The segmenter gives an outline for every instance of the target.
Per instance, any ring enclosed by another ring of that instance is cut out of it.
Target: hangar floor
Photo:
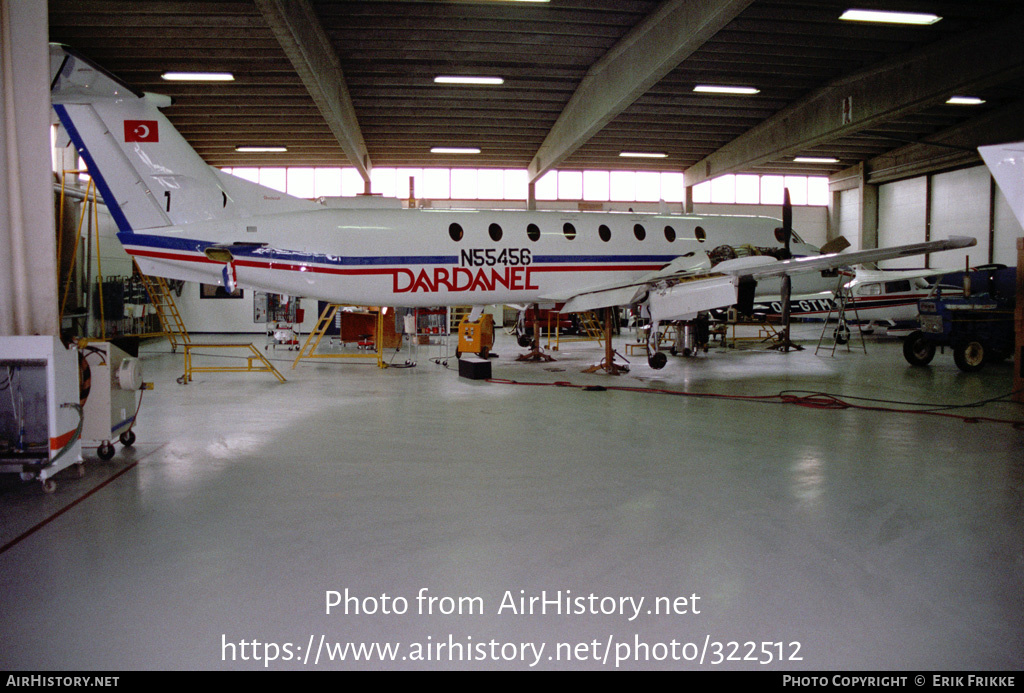
[[[557,668],[1021,670],[1024,661],[1024,431],[1003,423],[927,415],[659,394],[654,389],[734,395],[773,395],[787,389],[931,404],[966,404],[1009,393],[1012,365],[998,364],[971,376],[957,371],[948,352],[922,370],[905,364],[898,340],[870,338],[866,353],[813,354],[820,327],[807,324],[800,335],[809,350],[785,355],[757,349],[718,351],[652,372],[637,356],[631,373],[616,378],[579,372],[600,356],[594,345],[567,346],[550,365],[515,363],[512,339],[501,335],[494,377],[526,382],[629,387],[624,391],[469,381],[428,359],[438,348],[419,347],[417,368],[380,370],[370,365],[307,364],[290,371],[287,352],[277,352],[287,384],[265,375],[201,374],[191,386],[176,385],[183,361],[162,342],[144,346],[146,377],[157,385],[142,401],[136,445],[105,462],[89,457],[85,479],[63,471],[56,494],[43,495],[38,485],[4,482],[0,490],[1,670],[102,669]],[[1021,405],[997,402],[944,414],[1024,421]],[[330,649],[332,643],[398,644],[391,661]]]

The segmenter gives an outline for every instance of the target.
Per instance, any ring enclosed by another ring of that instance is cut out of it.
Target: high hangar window
[[[529,179],[526,169],[502,169],[382,168],[371,171],[371,190],[374,194],[401,199],[507,200],[526,201]],[[683,202],[685,198],[684,176],[677,172],[626,171],[568,171],[552,170],[535,182],[536,199],[544,201],[633,202]],[[730,174],[696,185],[693,190],[695,203],[781,205],[782,190],[789,187],[794,205],[826,206],[829,200],[827,177],[742,174]],[[228,173],[301,198],[353,196],[364,194],[365,183],[355,168],[319,167],[240,167],[222,169]]]

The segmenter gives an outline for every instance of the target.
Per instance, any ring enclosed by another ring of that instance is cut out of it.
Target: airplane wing
[[[646,294],[652,318],[659,321],[681,319],[702,311],[734,305],[739,301],[741,287],[751,289],[758,280],[807,272],[820,271],[902,257],[918,255],[973,246],[977,240],[967,237],[952,237],[944,240],[843,253],[834,253],[780,261],[768,256],[745,257],[720,263],[712,269],[705,265],[671,272],[668,267],[638,281],[585,291],[569,298],[562,312],[579,312],[640,302]]]

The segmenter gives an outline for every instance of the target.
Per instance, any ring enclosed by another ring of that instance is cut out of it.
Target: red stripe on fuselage
[[[235,266],[291,271],[346,275],[393,275],[398,268],[369,268],[349,269],[325,267],[268,260],[260,261],[240,258],[235,260]],[[531,272],[591,272],[614,271],[656,271],[664,265],[633,265],[617,264],[615,265],[571,265],[549,266],[527,265]],[[184,255],[166,252],[146,250],[126,249],[129,254],[135,256],[167,260],[193,262],[208,264],[224,264],[199,255]]]

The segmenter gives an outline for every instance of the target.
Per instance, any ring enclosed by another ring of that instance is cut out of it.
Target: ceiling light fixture
[[[623,151],[619,153],[619,157],[636,158],[667,158],[667,153],[661,152],[635,152]]]
[[[698,85],[694,87],[693,91],[699,93],[729,94],[740,95],[752,95],[757,94],[761,91],[757,88],[749,87],[714,85]]]
[[[201,82],[212,81],[234,81],[234,77],[232,73],[224,72],[165,72],[160,76],[167,81],[197,81]]]
[[[946,101],[947,104],[956,105],[980,105],[985,103],[985,100],[978,97],[970,96],[954,96]]]
[[[942,18],[938,15],[927,13],[900,12],[876,10],[848,9],[840,16],[841,20],[851,21],[916,25],[922,26],[935,24]]]
[[[500,85],[504,84],[504,79],[500,77],[476,76],[462,76],[442,75],[434,78],[434,83],[439,84],[485,85]]]
[[[830,164],[840,163],[838,159],[829,157],[796,157],[792,160],[796,163]]]
[[[287,147],[283,146],[270,146],[248,145],[240,145],[235,147],[235,152],[252,153],[271,153],[288,152]]]
[[[433,147],[429,152],[436,154],[481,154],[481,149],[474,147]]]

